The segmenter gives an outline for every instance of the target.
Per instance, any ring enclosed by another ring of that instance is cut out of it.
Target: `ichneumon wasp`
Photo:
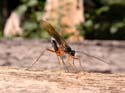
[[[58,59],[59,64],[62,63],[64,67],[65,71],[68,71],[68,68],[65,62],[64,61],[64,57],[67,53],[68,57],[67,59],[68,59],[72,58],[73,60],[72,64],[70,61],[71,60],[67,60],[68,63],[74,68],[76,68],[74,60],[78,60],[81,67],[82,67],[80,60],[80,58],[75,56],[75,53],[78,52],[80,52],[78,51],[76,51],[71,48],[68,44],[54,28],[52,25],[47,22],[43,20],[41,20],[40,23],[41,28],[45,29],[44,30],[48,32],[48,33],[52,38],[51,37],[51,42],[53,49],[53,50],[48,48],[45,50],[52,52],[56,54]],[[103,59],[90,55],[82,51],[80,51],[81,53],[82,53],[87,56],[92,57],[103,62],[107,64]],[[42,52],[32,64],[30,67],[32,67],[39,59],[44,53],[46,51]],[[60,60],[61,58],[61,62]]]

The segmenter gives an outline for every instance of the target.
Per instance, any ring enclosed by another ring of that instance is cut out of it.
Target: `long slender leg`
[[[57,57],[58,61],[61,66],[61,62],[58,55]]]
[[[36,62],[39,62],[37,61],[41,58],[40,57],[44,55],[45,51],[44,49],[44,51],[40,53],[40,54],[36,59],[32,64],[30,64],[32,65],[25,69],[27,70],[33,66]]]
[[[80,67],[83,69],[83,66],[82,66],[80,58],[78,58]]]
[[[73,59],[73,63],[71,63],[71,58],[72,56],[68,55],[67,62],[68,63],[69,63],[71,67],[75,70],[77,70],[77,69],[74,63],[74,58],[72,58]]]
[[[47,48],[48,49],[46,49],[42,52],[40,54],[31,65],[32,66],[27,67],[26,70],[30,69],[33,65],[37,63],[41,56],[43,56],[45,51],[46,51],[46,50],[51,52],[56,53],[55,51]],[[57,57],[59,64],[61,64],[61,60],[60,62],[58,55]],[[63,58],[62,60],[63,64],[67,65],[64,63],[64,62]],[[67,67],[66,68],[67,70]]]
[[[41,56],[43,56],[45,51],[47,50],[48,51],[56,53],[54,52],[56,51],[46,48],[48,49],[46,49],[42,52],[40,54],[31,65],[32,66],[30,66],[27,68],[25,69],[27,70],[31,68],[34,64],[36,64],[37,61],[38,63],[38,59],[39,60]]]
[[[55,51],[47,48],[46,50],[51,52],[55,53]]]
[[[49,49],[46,50],[54,53],[57,53],[53,50]],[[56,54],[59,64],[61,64],[61,63],[57,54]]]
[[[76,70],[77,68],[75,64],[75,59],[73,57],[73,65],[75,68]]]
[[[82,69],[83,67],[81,63],[81,61],[79,57],[73,57],[73,61],[74,59],[75,61],[75,59],[79,61],[79,65]],[[75,65],[74,61],[73,62],[74,66]]]
[[[69,54],[67,58],[67,63],[71,66],[73,65],[70,63],[71,59],[71,56]]]
[[[63,59],[63,57],[59,57],[59,56],[57,56],[58,61],[60,65],[62,63],[65,71],[65,72],[69,72],[68,68],[65,63]],[[61,58],[61,61],[59,60]],[[62,62],[61,62],[62,61]]]
[[[63,57],[60,57],[62,61],[65,71],[65,72],[69,72],[68,68],[65,63],[63,59]]]
[[[63,59],[64,58],[60,56],[61,59],[63,64],[63,66],[65,70],[65,72],[69,72],[67,67]],[[56,53],[57,56],[57,58],[60,65],[61,63],[61,61],[60,62],[59,57]],[[50,49],[46,49],[49,50],[47,51],[54,52],[55,54],[56,52]]]

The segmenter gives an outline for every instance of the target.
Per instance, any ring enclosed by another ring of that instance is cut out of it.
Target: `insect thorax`
[[[72,56],[75,56],[75,51],[71,49],[71,47],[67,45],[66,44],[65,49],[64,51]]]

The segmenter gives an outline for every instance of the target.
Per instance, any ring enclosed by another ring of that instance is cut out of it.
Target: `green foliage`
[[[124,38],[125,32],[125,14],[124,9],[125,11],[125,6],[123,5],[125,1],[123,0],[96,0],[92,2],[96,5],[95,6],[92,10],[87,9],[86,14],[85,12],[86,21],[83,27],[84,32],[84,36],[89,39],[118,39],[122,40],[124,39],[125,41],[125,36]]]
[[[0,12],[0,32],[2,32],[2,16]]]
[[[84,25],[75,26],[77,27],[77,29],[81,30],[81,34],[84,35],[85,38],[90,39],[116,39],[125,40],[125,11],[124,13],[125,7],[125,0],[84,0],[89,2],[88,3],[87,7],[85,7],[85,15],[86,21]],[[44,7],[45,0],[21,0],[22,2],[22,3],[16,10],[18,13],[19,14],[24,16],[22,26],[24,30],[24,34],[23,36],[27,38],[48,38],[48,34],[40,28],[38,24],[43,14],[42,12]],[[60,30],[60,28],[65,27],[58,23],[57,28],[58,29]],[[60,20],[63,15],[60,11],[59,19],[58,21]],[[65,38],[69,37],[68,35],[63,37],[65,37]],[[63,8],[61,7],[58,9],[60,10]],[[70,3],[66,5],[69,6]],[[67,9],[68,11],[68,8]]]
[[[1,30],[0,32],[0,39],[4,38],[3,37],[3,34]]]
[[[1,15],[0,16],[0,39],[3,38],[2,26],[2,22]]]
[[[100,0],[100,2],[104,4],[111,5],[117,4],[118,6],[118,4],[121,5],[125,5],[125,0]]]
[[[48,38],[48,34],[45,33],[39,26],[39,22],[43,14],[42,12],[44,7],[45,0],[21,0],[22,2],[22,4],[15,10],[19,13],[17,14],[23,15],[23,18],[22,27],[24,30],[24,32],[23,37],[28,38]]]

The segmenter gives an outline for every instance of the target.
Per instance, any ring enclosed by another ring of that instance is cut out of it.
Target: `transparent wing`
[[[40,22],[40,26],[46,31],[48,32],[48,34],[54,38],[55,38],[55,39],[59,44],[60,45],[64,47],[67,45],[66,41],[60,36],[58,32],[56,32],[56,31],[52,25],[45,21],[41,20]]]

